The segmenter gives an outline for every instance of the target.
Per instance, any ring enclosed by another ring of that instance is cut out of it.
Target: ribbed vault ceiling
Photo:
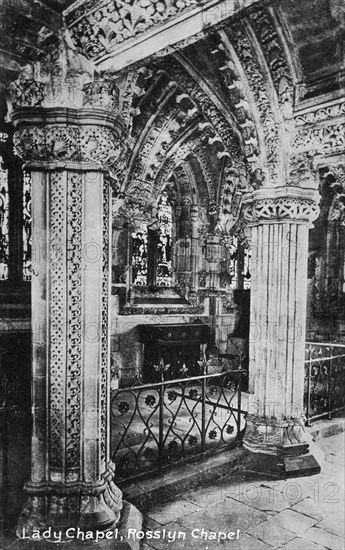
[[[237,214],[241,190],[255,188],[264,182],[275,185],[287,179],[286,168],[290,145],[288,131],[297,96],[303,99],[343,87],[342,71],[344,67],[344,9],[342,0],[279,0],[255,5],[210,30],[206,36],[165,57],[152,57],[138,66],[131,68],[136,84],[136,90],[131,100],[132,125],[126,161],[129,167],[121,181],[121,190],[126,196],[139,197],[142,203],[152,204],[167,183],[179,183],[179,200],[203,203],[209,215],[217,204],[220,219],[231,225]],[[1,7],[3,26],[0,61],[4,83],[13,78],[25,63],[49,58],[52,68],[62,21],[62,10],[72,3],[61,0],[3,0]],[[110,73],[106,77],[119,77]]]

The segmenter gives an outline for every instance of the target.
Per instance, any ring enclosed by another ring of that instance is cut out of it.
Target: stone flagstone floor
[[[157,503],[143,511],[146,536],[141,543],[141,550],[169,548],[173,550],[263,550],[281,549],[288,550],[344,550],[345,497],[344,476],[344,432],[318,441],[325,453],[325,460],[320,475],[277,481],[262,481],[233,484],[227,479],[220,480],[216,484],[183,493],[171,501],[159,504]],[[234,539],[223,539],[223,533],[235,532]],[[149,538],[150,532],[159,531],[160,539]],[[201,537],[202,529],[208,534],[208,539]],[[212,540],[211,532],[216,532],[217,540]],[[169,543],[169,535],[172,540],[176,536],[175,540]],[[239,539],[235,538],[239,529]]]
[[[147,537],[140,541],[140,550],[279,550],[344,550],[344,517],[345,488],[344,483],[344,447],[345,431],[324,439],[319,439],[318,443],[325,453],[325,460],[320,475],[276,481],[264,481],[235,483],[225,477],[210,485],[187,491],[170,501],[160,503],[156,502],[142,510]],[[0,536],[0,550],[23,550],[28,547],[32,550],[50,550],[55,546],[50,541],[27,545],[25,541],[20,541],[13,536]],[[164,534],[165,529],[165,539],[147,539],[148,531]],[[82,549],[82,545],[57,545],[61,550],[67,546],[67,550]],[[223,534],[234,533],[233,539],[223,539]],[[92,548],[101,550],[104,545],[92,543]],[[169,533],[172,539],[175,532],[180,538],[169,542]],[[212,540],[212,532],[216,533],[216,540]]]

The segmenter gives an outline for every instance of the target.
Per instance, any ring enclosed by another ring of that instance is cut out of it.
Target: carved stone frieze
[[[329,121],[335,118],[342,117],[345,115],[345,101],[341,99],[329,105],[323,106],[317,106],[313,109],[308,111],[301,114],[296,113],[294,120],[296,127],[300,127],[325,121]]]
[[[193,315],[199,315],[204,313],[204,306],[202,305],[195,306],[193,305],[183,307],[179,306],[178,308],[168,307],[159,307],[155,308],[151,307],[138,307],[124,306],[122,312],[123,315],[177,315],[176,314],[180,315],[184,314]]]
[[[338,123],[323,125],[314,125],[308,128],[302,127],[297,133],[293,143],[293,149],[298,152],[311,151],[315,154],[326,156],[330,155],[341,154],[345,151],[345,122],[336,122]]]
[[[167,21],[192,8],[200,5],[200,0],[177,0],[154,2],[145,2],[141,0],[128,0],[124,3],[117,0],[102,0],[102,2],[92,0],[87,2],[83,1],[76,2],[64,12],[65,22],[75,47],[89,58],[94,58],[112,50],[119,44]]]

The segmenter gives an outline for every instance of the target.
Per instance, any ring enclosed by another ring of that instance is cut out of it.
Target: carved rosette
[[[242,212],[243,216],[249,223],[254,225],[258,223],[271,222],[290,222],[311,223],[316,220],[320,212],[319,203],[320,197],[317,191],[313,189],[289,188],[282,187],[274,190],[270,189],[261,189],[247,195],[243,202]]]
[[[105,170],[114,167],[124,148],[121,140],[122,122],[119,117],[111,115],[103,110],[96,108],[92,110],[85,108],[77,110],[64,108],[54,109],[45,109],[43,113],[41,109],[26,109],[15,110],[12,118],[16,129],[13,140],[15,153],[31,166],[43,163],[60,163],[73,162],[94,163],[98,169]]]

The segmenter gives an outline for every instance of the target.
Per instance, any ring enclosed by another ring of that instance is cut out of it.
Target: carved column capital
[[[305,188],[291,188],[281,187],[276,189],[262,188],[248,194],[244,197],[242,210],[244,218],[251,224],[275,222],[290,222],[311,223],[316,220],[319,214],[319,207],[320,195],[315,189]]]
[[[25,107],[14,111],[12,117],[13,122],[16,129],[13,139],[15,153],[32,167],[37,166],[41,167],[46,163],[64,164],[71,163],[87,163],[89,169],[92,162],[98,169],[105,170],[115,165],[123,151],[124,146],[121,137],[123,126],[120,118],[110,114],[104,110],[94,108],[70,109],[66,108],[42,109]]]

